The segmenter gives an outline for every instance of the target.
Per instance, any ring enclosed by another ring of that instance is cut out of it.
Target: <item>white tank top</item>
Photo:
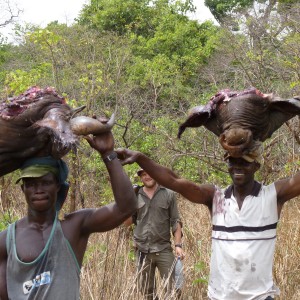
[[[278,220],[277,201],[276,190],[274,184],[267,186],[262,186],[256,181],[255,186],[251,195],[247,196],[244,200],[240,211],[238,204],[232,192],[232,186],[223,191],[216,187],[213,203],[212,216],[212,248],[208,294],[209,298],[215,300],[263,300],[270,296],[279,295],[279,290],[274,284],[272,274],[272,269],[276,238],[276,228]]]

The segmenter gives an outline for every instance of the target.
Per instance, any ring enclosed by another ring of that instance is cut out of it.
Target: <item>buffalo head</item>
[[[0,105],[0,177],[19,168],[26,159],[35,156],[46,156],[50,155],[56,158],[60,158],[69,152],[78,142],[78,135],[97,134],[108,131],[112,128],[114,121],[114,115],[109,122],[104,124],[93,118],[81,116],[74,116],[85,107],[73,109],[66,103],[64,98],[59,95],[53,88],[48,87],[44,89],[37,87],[32,87],[24,93],[16,97],[3,101]]]
[[[213,96],[205,106],[199,106],[191,109],[185,122],[179,128],[178,135],[179,139],[187,127],[198,127],[203,126],[218,136],[222,147],[233,157],[240,157],[256,151],[264,141],[268,138],[281,126],[287,121],[296,115],[300,114],[300,98],[298,97],[286,100],[276,98],[271,94],[264,94],[254,88],[240,92],[236,92],[228,90],[223,90]]]

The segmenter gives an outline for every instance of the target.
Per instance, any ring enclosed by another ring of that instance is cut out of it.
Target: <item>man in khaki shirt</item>
[[[182,233],[181,229],[182,225],[177,208],[176,198],[176,194],[172,191],[161,186],[143,170],[141,168],[137,173],[144,185],[137,191],[138,199],[138,209],[133,218],[136,225],[134,229],[134,242],[137,252],[140,290],[147,300],[155,298],[155,270],[158,269],[161,277],[168,281],[166,288],[166,293],[170,293],[172,282],[174,279],[174,269],[175,259],[171,244],[171,238],[170,227],[174,237],[175,250],[176,258],[184,259],[184,255],[181,241]]]

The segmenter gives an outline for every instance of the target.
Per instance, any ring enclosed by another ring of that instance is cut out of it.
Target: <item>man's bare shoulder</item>
[[[76,228],[77,229],[82,226],[86,219],[93,214],[94,211],[95,213],[95,209],[89,208],[85,209],[83,209],[77,210],[73,212],[69,213],[65,213],[61,219],[60,217],[60,221],[63,228],[68,228],[70,227],[74,229]]]
[[[64,213],[62,218],[59,220],[62,222],[67,222],[72,221],[78,219],[84,218],[86,217],[95,211],[95,209],[93,208],[87,208],[85,209],[80,209],[70,213]]]

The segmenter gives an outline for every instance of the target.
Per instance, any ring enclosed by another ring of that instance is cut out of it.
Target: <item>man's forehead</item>
[[[47,180],[51,180],[51,179],[55,180],[57,179],[55,175],[51,172],[48,173],[42,176],[38,177],[26,177],[22,178],[23,182],[34,181]]]
[[[225,160],[229,163],[238,163],[247,164],[249,165],[255,162],[250,162],[241,157],[229,157]]]

